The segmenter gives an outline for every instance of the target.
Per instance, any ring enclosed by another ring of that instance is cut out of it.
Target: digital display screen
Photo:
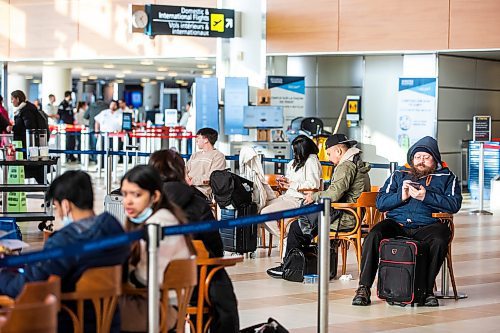
[[[125,131],[131,131],[132,129],[132,113],[125,112],[122,116],[122,130]]]
[[[283,107],[279,106],[244,106],[244,127],[249,128],[282,128],[284,124],[283,111]]]

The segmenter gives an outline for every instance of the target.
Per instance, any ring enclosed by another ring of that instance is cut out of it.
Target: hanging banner
[[[306,114],[305,109],[305,77],[279,76],[268,76],[268,88],[271,93],[271,106],[281,106],[283,107],[285,122],[285,126],[293,119],[297,117],[302,117]]]
[[[400,78],[399,82],[397,120],[398,121],[397,134],[398,143],[401,148],[406,151],[412,145],[421,138],[426,136],[436,137],[436,131],[437,112],[436,103],[436,78]]]
[[[247,77],[225,77],[224,100],[224,134],[227,135],[237,134],[248,135],[249,131],[243,127],[244,119],[244,107],[248,106],[249,90]]]
[[[195,78],[196,88],[195,98],[196,104],[196,130],[207,127],[209,127],[219,131],[219,123],[218,100],[218,85],[217,78]]]

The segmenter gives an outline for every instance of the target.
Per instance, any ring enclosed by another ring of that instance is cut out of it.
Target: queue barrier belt
[[[103,238],[96,240],[76,243],[69,246],[48,249],[19,255],[7,256],[0,260],[0,267],[19,267],[24,265],[54,259],[59,259],[95,253],[106,249],[124,246],[145,237],[145,230],[137,230],[137,231],[125,233],[120,235]],[[162,235],[166,236],[215,231],[221,228],[231,228],[259,223],[315,213],[319,212],[323,210],[323,206],[315,204],[299,208],[266,214],[245,217],[227,220],[198,222],[162,228]]]

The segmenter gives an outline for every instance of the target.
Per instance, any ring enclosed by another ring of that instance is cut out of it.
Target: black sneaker
[[[283,265],[279,265],[279,266],[272,268],[271,268],[267,270],[267,274],[271,277],[276,278],[282,278],[283,274]]]
[[[370,290],[367,286],[360,285],[356,291],[355,297],[353,298],[352,305],[357,306],[366,306],[370,304],[371,302],[370,298],[371,294]]]
[[[425,299],[424,306],[429,307],[438,307],[439,305],[438,299],[436,297],[433,293],[429,294],[428,294]]]

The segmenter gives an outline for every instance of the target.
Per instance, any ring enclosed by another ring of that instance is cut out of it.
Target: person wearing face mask
[[[56,216],[63,221],[64,227],[52,234],[44,244],[44,250],[69,246],[73,244],[91,241],[107,237],[123,234],[124,230],[116,218],[108,213],[103,213],[96,216],[93,209],[93,202],[94,198],[90,176],[86,172],[79,171],[68,171],[55,179],[50,186],[46,196],[47,201],[53,201],[55,210]],[[57,275],[61,277],[61,292],[73,292],[76,283],[85,270],[92,267],[112,266],[122,264],[126,261],[129,253],[129,245],[102,250],[97,253],[85,254],[64,258],[53,259],[24,266],[23,270],[15,271],[11,269],[0,269],[0,293],[15,298],[21,291],[26,282],[41,281],[46,280],[51,275]],[[70,332],[72,325],[69,316],[59,316],[59,332]],[[85,309],[85,332],[95,332],[95,322],[93,322],[93,311],[89,311],[89,318]],[[119,316],[117,312],[113,320],[111,332],[119,332]]]
[[[146,224],[158,224],[162,227],[171,226],[185,223],[185,218],[181,210],[172,204],[164,194],[162,190],[162,181],[159,173],[152,166],[139,165],[127,172],[121,180],[121,190],[125,212],[127,217],[126,229],[130,231],[144,228]],[[129,332],[147,332],[147,299],[139,296],[124,294],[120,300],[120,307],[122,315],[122,331]],[[163,238],[160,242],[158,253],[158,280],[161,285],[163,281],[163,274],[170,261],[177,259],[186,259],[195,253],[189,236],[176,235]],[[147,247],[144,239],[132,244],[131,253],[128,264],[127,282],[137,288],[144,288],[147,284]],[[175,309],[171,307],[167,316],[167,325],[170,330],[175,326],[176,318]]]

